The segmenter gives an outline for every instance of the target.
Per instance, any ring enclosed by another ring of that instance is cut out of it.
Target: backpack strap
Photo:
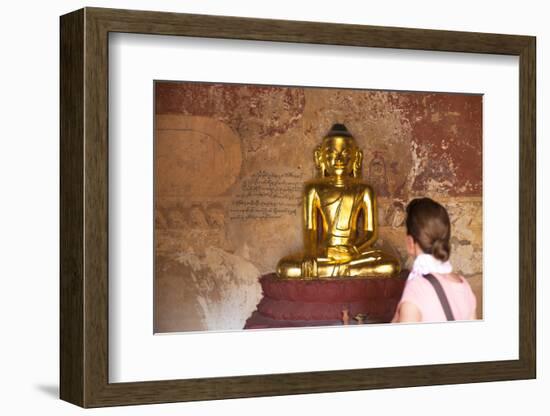
[[[446,317],[448,321],[454,321],[455,319],[449,304],[448,299],[440,282],[431,274],[427,274],[422,276],[427,279],[431,284],[434,288],[443,308]]]

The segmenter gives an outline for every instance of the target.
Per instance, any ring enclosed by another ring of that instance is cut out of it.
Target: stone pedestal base
[[[343,324],[342,311],[348,309],[349,319],[348,325],[358,324],[354,318],[359,314],[363,314],[367,317],[365,323],[382,323],[389,322],[392,318],[404,287],[406,273],[402,273],[399,277],[390,278],[358,279],[343,278],[336,280],[282,280],[277,278],[274,273],[264,275],[259,279],[263,292],[263,297],[258,305],[256,310],[246,322],[245,329],[293,327],[339,325]]]

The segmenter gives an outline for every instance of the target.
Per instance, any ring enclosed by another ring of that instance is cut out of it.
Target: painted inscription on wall
[[[230,220],[277,219],[287,216],[300,215],[301,203],[301,199],[304,183],[304,177],[301,172],[291,171],[275,172],[273,171],[261,170],[244,179],[241,183],[239,191],[233,199],[230,208]]]

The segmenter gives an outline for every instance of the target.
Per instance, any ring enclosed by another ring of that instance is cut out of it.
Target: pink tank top
[[[407,281],[402,295],[400,303],[409,302],[417,306],[420,311],[422,322],[437,322],[446,321],[446,317],[438,297],[432,284],[426,279],[421,276],[417,276]],[[455,320],[471,320],[476,307],[476,299],[469,283],[465,280],[463,276],[459,276],[461,280],[460,282],[455,281],[440,274],[433,273],[442,286],[448,299]]]

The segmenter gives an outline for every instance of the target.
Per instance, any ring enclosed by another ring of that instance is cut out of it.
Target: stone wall
[[[378,196],[380,235],[378,245],[398,254],[407,268],[411,263],[404,246],[404,208],[409,200],[418,196],[428,196],[448,207],[452,222],[452,260],[454,267],[470,280],[481,306],[482,298],[482,95],[377,91],[344,89],[260,86],[230,84],[157,82],[155,86],[155,328],[156,332],[240,329],[260,298],[259,275],[272,271],[280,257],[301,249],[301,184],[315,176],[313,150],[334,123],[343,123],[354,136],[364,153],[363,178],[372,185]]]

